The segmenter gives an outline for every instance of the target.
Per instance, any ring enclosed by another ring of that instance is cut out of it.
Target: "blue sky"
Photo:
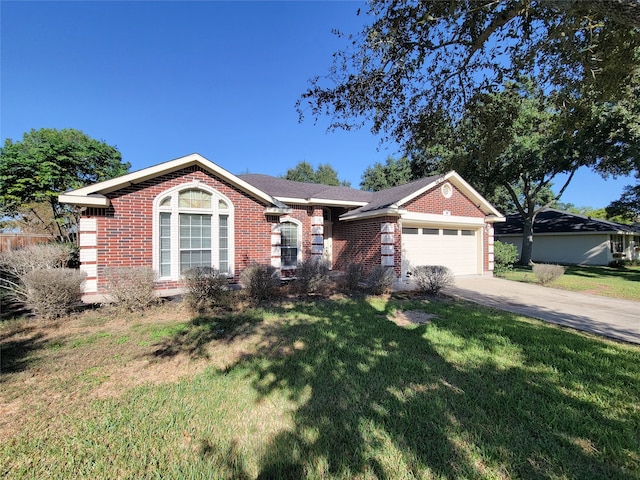
[[[330,32],[335,28],[352,34],[360,30],[367,16],[355,16],[358,9],[366,10],[364,2],[344,1],[217,2],[213,1],[181,2],[155,1],[115,2],[41,2],[1,0],[0,5],[0,138],[18,140],[31,128],[75,128],[117,147],[135,170],[196,152],[235,174],[248,172],[281,175],[304,160],[316,166],[327,162],[356,189],[367,166],[400,154],[397,144],[382,144],[368,130],[327,132],[328,119],[321,118],[316,125],[311,117],[299,124],[295,104],[311,77],[328,73],[333,53],[344,44]],[[627,178],[606,181],[588,171],[580,171],[561,200],[580,206],[603,207],[620,196],[623,186],[633,182]]]

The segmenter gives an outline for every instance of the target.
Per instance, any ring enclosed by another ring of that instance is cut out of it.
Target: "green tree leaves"
[[[62,192],[112,178],[127,173],[131,164],[122,162],[121,154],[116,148],[105,143],[91,138],[82,132],[74,129],[59,130],[46,128],[25,133],[21,141],[6,140],[0,152],[0,203],[3,212],[24,225],[33,224],[34,216],[41,229],[61,238],[68,239],[70,231],[75,223],[75,216],[69,208],[58,203],[57,196]],[[42,208],[37,206],[43,204],[49,205],[49,215],[43,215]]]
[[[389,156],[384,164],[377,162],[372,166],[367,168],[362,176],[362,180],[360,185],[363,190],[374,191],[378,191],[395,186],[404,184],[413,180],[410,160],[405,157],[395,159]]]
[[[339,180],[337,173],[329,164],[320,164],[315,171],[312,165],[305,161],[301,161],[295,168],[288,170],[284,177],[285,179],[299,182],[323,184],[333,186],[350,186],[349,182]]]

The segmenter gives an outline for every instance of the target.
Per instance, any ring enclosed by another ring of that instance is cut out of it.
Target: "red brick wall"
[[[440,186],[424,193],[401,207],[407,210],[413,212],[438,214],[442,215],[445,210],[449,211],[452,216],[463,216],[481,218],[485,216],[481,209],[470,200],[454,186],[451,198],[445,198],[441,193]]]
[[[168,189],[197,180],[217,190],[228,198],[234,206],[235,248],[235,271],[237,275],[253,261],[270,265],[271,253],[271,225],[267,220],[264,213],[265,205],[243,193],[234,186],[194,165],[138,184],[132,185],[107,195],[110,199],[112,205],[107,209],[88,209],[84,216],[97,218],[98,229],[98,289],[101,293],[104,289],[104,278],[101,274],[106,266],[117,266],[128,267],[153,265],[152,236],[154,198]],[[177,282],[165,282],[159,285],[160,289],[175,287]]]
[[[381,224],[386,223],[395,223],[394,236],[395,258],[396,264],[394,268],[398,277],[400,273],[400,234],[397,222],[398,218],[389,216],[346,222],[334,222],[333,231],[334,269],[343,271],[348,263],[362,263],[368,273],[373,267],[381,265]]]

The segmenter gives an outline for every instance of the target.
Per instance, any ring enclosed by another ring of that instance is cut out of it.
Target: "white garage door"
[[[405,275],[412,267],[422,265],[443,265],[449,267],[456,275],[481,274],[481,259],[479,255],[479,240],[480,231],[476,229],[468,229],[452,227],[421,227],[405,226],[402,230],[402,274]]]

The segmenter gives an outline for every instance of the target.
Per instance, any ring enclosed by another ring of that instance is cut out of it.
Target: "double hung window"
[[[231,237],[232,207],[228,199],[214,190],[208,188],[187,186],[166,192],[159,197],[155,212],[157,225],[154,258],[154,263],[162,279],[178,279],[183,272],[195,267],[212,267],[223,273],[232,274],[231,253],[232,241]]]
[[[298,264],[299,244],[299,229],[298,225],[292,222],[283,222],[280,229],[281,235],[281,267],[294,267]]]

